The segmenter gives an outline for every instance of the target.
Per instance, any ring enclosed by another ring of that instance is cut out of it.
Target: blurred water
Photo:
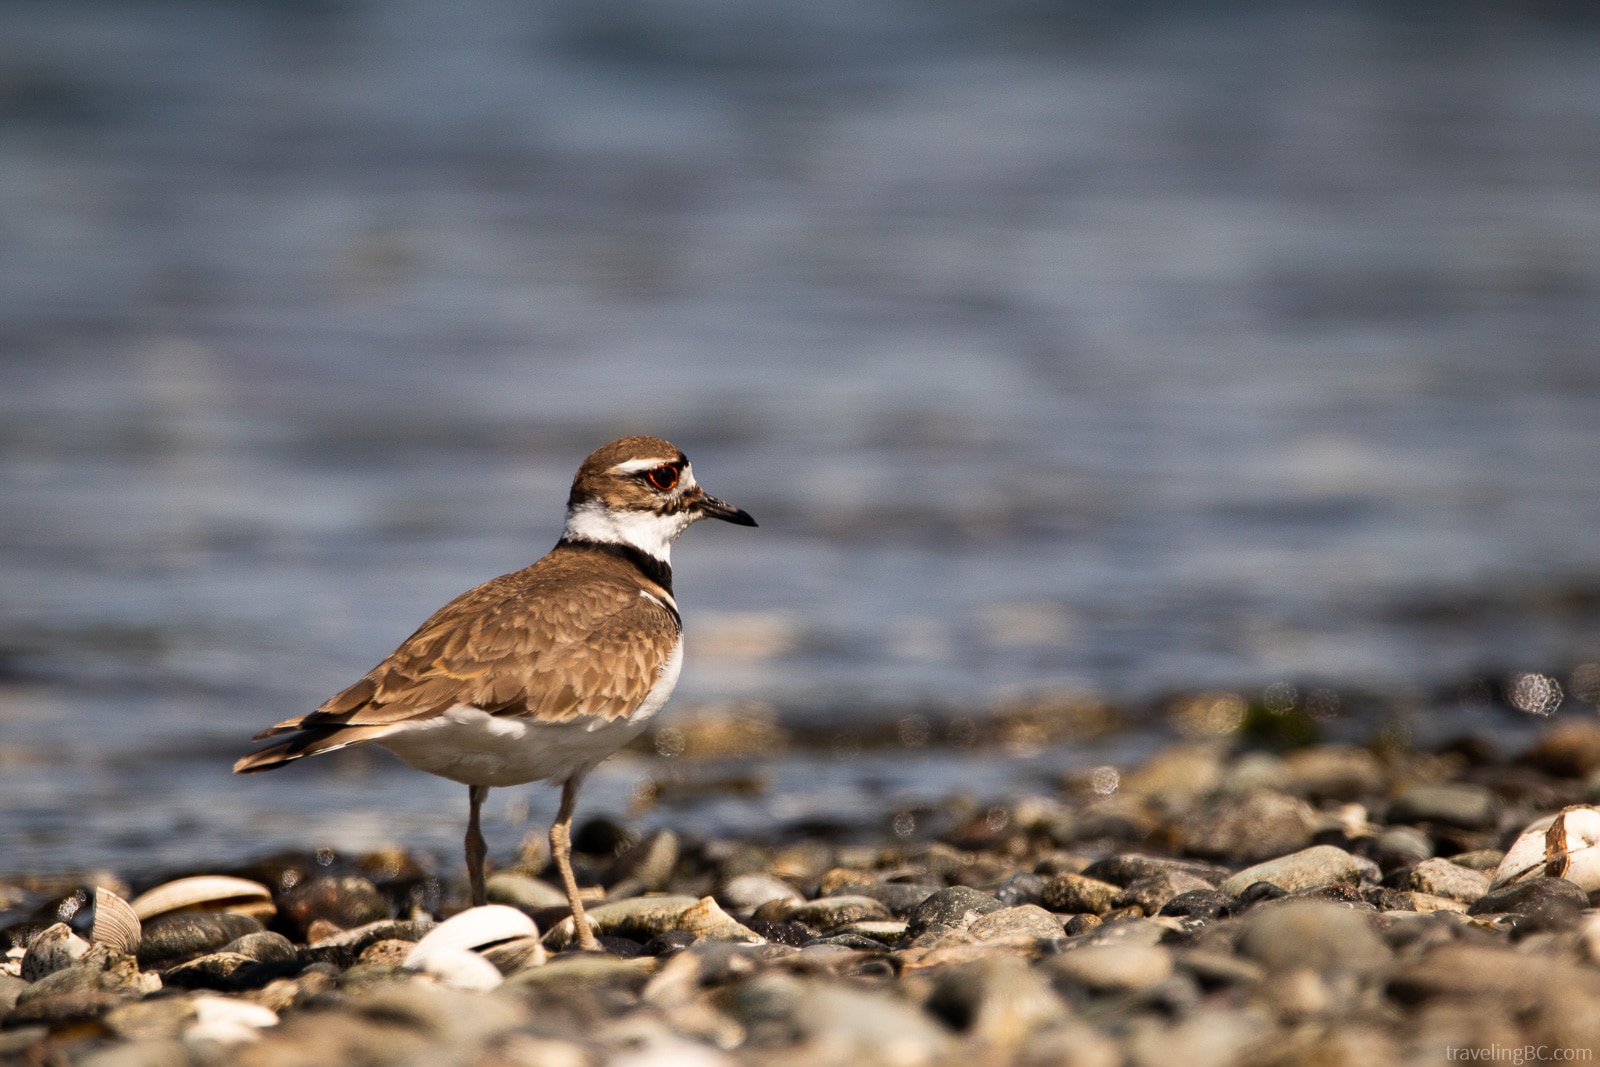
[[[709,488],[756,514],[761,530],[695,528],[674,558],[691,644],[676,707],[758,700],[789,722],[883,720],[911,709],[976,711],[1063,690],[1139,707],[1170,691],[1295,684],[1396,694],[1435,732],[1455,729],[1461,681],[1529,669],[1561,676],[1600,657],[1600,35],[1584,17],[1483,12],[1440,20],[1331,3],[1273,6],[911,3],[554,2],[11,3],[0,17],[0,870],[154,866],[258,853],[261,842],[398,840],[448,854],[461,830],[458,789],[361,760],[236,781],[225,770],[250,733],[347,685],[448,596],[540,555],[556,538],[570,473],[588,450],[623,432],[658,432],[685,447]],[[765,797],[648,815],[716,831],[822,810],[876,811],[885,795],[1000,790],[1032,773],[989,754],[767,764]],[[584,806],[621,812],[642,769],[627,759],[602,771]],[[1106,752],[1085,747],[1037,760],[1038,780]],[[1561,714],[1594,713],[1571,692]]]

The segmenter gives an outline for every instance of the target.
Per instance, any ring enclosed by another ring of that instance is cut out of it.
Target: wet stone
[[[1565,879],[1544,877],[1526,879],[1483,895],[1469,909],[1469,914],[1520,913],[1550,902],[1564,902],[1579,910],[1588,907],[1588,896],[1579,886]]]
[[[212,952],[237,939],[264,930],[260,922],[248,916],[223,912],[187,912],[157,916],[145,924],[137,955],[140,965],[171,965],[185,958]]]
[[[298,951],[292,942],[280,934],[269,931],[263,931],[246,935],[224,945],[220,951],[237,953],[248,957],[259,962],[278,962],[298,960]]]
[[[943,927],[953,929],[965,929],[981,916],[1001,909],[1004,905],[992,895],[966,886],[954,886],[935,893],[919,904],[909,917],[910,932],[914,936],[931,927]]]
[[[921,883],[905,883],[890,882],[844,887],[839,894],[844,894],[869,897],[880,902],[897,918],[906,918],[920,905],[935,893],[941,890],[944,886]]]
[[[1412,785],[1391,803],[1388,813],[1389,821],[1399,823],[1436,823],[1467,830],[1492,828],[1497,820],[1499,804],[1494,795],[1483,787],[1465,784]]]

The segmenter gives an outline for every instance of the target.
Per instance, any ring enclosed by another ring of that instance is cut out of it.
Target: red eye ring
[[[679,472],[677,468],[669,464],[664,464],[647,470],[646,476],[652,486],[661,491],[669,491],[677,485],[679,478]]]

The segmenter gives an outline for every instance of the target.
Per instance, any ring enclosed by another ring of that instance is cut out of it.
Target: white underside
[[[582,775],[640,734],[672,694],[682,666],[683,648],[681,637],[652,689],[630,716],[609,721],[594,718],[554,724],[513,716],[494,716],[472,706],[456,705],[437,717],[404,727],[375,740],[417,769],[469,785],[501,787]]]

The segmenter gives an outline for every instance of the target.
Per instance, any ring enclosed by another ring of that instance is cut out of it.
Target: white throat
[[[628,545],[670,566],[670,546],[697,516],[687,510],[664,515],[638,511],[613,511],[597,501],[590,501],[569,510],[563,537],[604,543]]]

